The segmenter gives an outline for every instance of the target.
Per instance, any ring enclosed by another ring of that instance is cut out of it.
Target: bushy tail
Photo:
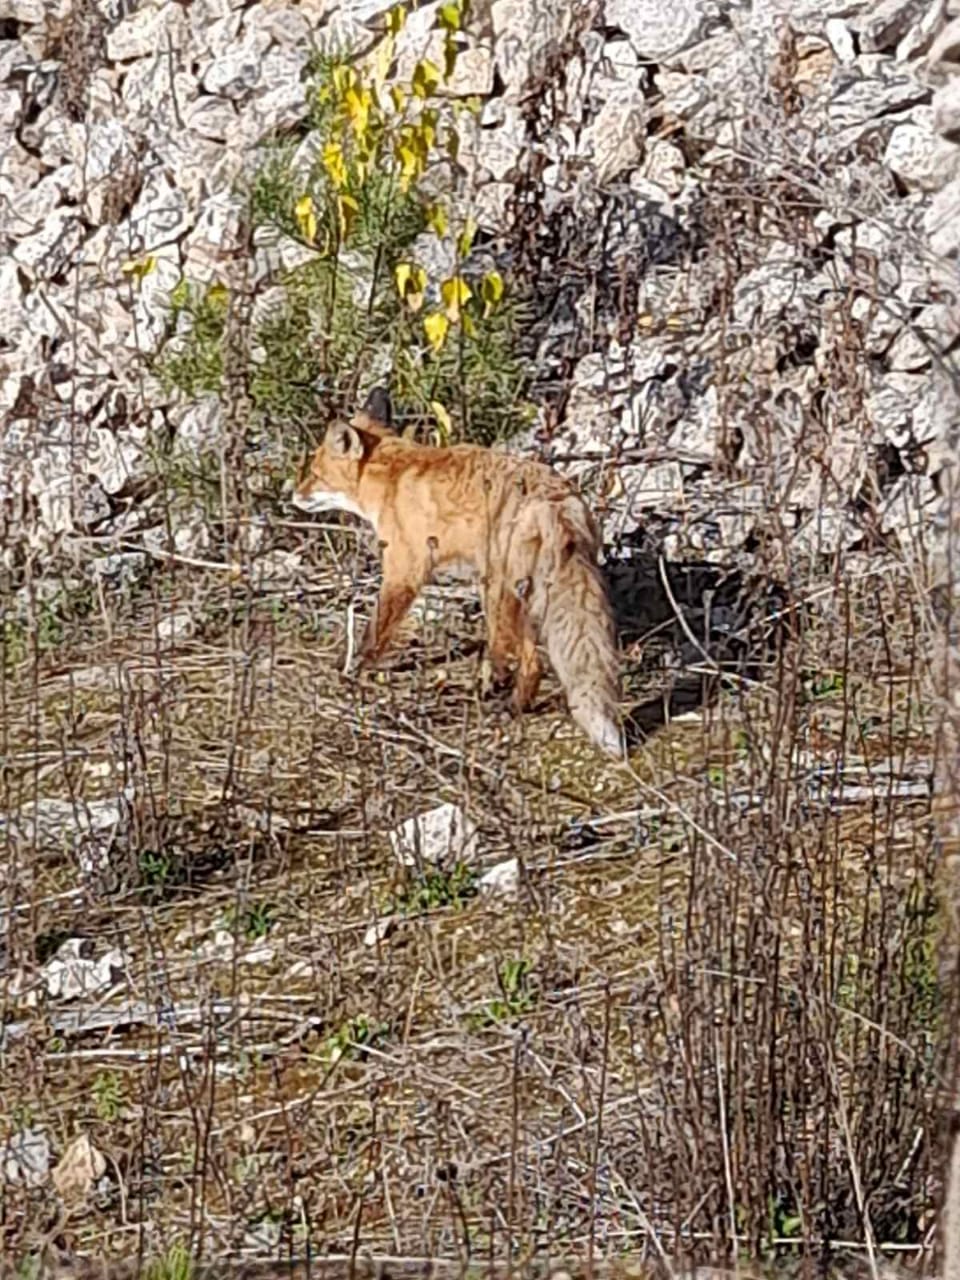
[[[545,505],[540,521],[541,535],[537,569],[531,576],[527,608],[566,696],[570,715],[600,749],[619,759],[625,755],[619,719],[619,662],[614,619],[603,576],[596,562],[597,536],[588,512],[576,498],[562,503]]]

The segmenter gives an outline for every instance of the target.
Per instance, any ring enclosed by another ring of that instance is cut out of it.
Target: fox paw
[[[512,680],[512,674],[503,666],[493,661],[489,657],[484,657],[481,663],[480,672],[480,687],[481,697],[485,699],[499,697],[511,688]]]

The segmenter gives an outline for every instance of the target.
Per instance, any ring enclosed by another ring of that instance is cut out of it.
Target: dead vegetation
[[[518,722],[477,694],[479,633],[468,596],[433,591],[409,644],[382,674],[356,682],[342,675],[348,600],[361,612],[376,586],[363,537],[277,525],[271,538],[299,544],[313,566],[296,585],[258,584],[257,555],[235,572],[162,565],[148,592],[101,601],[40,649],[36,627],[18,650],[8,628],[3,669],[5,1002],[1,1104],[8,1133],[45,1130],[55,1158],[81,1133],[107,1158],[104,1176],[66,1207],[47,1185],[3,1189],[4,1254],[124,1258],[161,1253],[179,1238],[204,1258],[372,1254],[527,1267],[547,1256],[659,1262],[800,1257],[818,1270],[856,1257],[924,1260],[934,1232],[938,1026],[935,855],[930,826],[931,708],[922,694],[921,629],[905,576],[865,561],[840,574],[807,618],[794,607],[773,651],[719,677],[706,650],[678,673],[701,687],[683,718],[645,727],[627,772],[607,764],[582,742],[548,687],[539,712]],[[480,828],[479,867],[400,867],[387,840],[392,826],[444,800],[460,804]],[[627,674],[634,706],[664,706],[676,677],[663,662],[699,623],[695,612],[657,625]],[[55,999],[44,976],[65,938],[81,939],[92,960],[117,949],[112,981],[89,998]],[[513,856],[520,862],[517,890],[495,896],[478,888],[479,871]]]

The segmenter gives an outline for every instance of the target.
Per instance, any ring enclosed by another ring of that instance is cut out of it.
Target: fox
[[[510,691],[510,708],[517,715],[531,708],[544,673],[539,650],[544,649],[561,686],[571,718],[604,754],[622,760],[626,752],[618,714],[620,669],[613,609],[598,561],[600,534],[592,512],[570,483],[545,462],[469,443],[442,446],[420,443],[393,428],[391,401],[384,387],[375,387],[350,421],[338,417],[328,425],[321,443],[302,465],[294,487],[293,504],[306,513],[346,512],[373,526],[381,549],[382,586],[358,650],[356,670],[374,665],[389,646],[423,586],[440,570],[465,571],[478,582],[486,635],[485,660],[494,684]]]

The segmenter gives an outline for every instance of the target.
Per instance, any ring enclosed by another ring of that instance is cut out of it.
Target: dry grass
[[[625,771],[602,760],[579,737],[548,688],[542,710],[518,723],[477,695],[478,626],[460,592],[449,593],[446,620],[425,621],[387,673],[355,684],[341,676],[351,579],[363,605],[376,583],[354,537],[277,528],[275,538],[297,541],[314,566],[297,587],[257,587],[256,559],[238,576],[185,566],[162,569],[147,594],[104,601],[48,651],[8,661],[2,691],[5,733],[2,811],[22,820],[6,826],[4,909],[9,922],[1,1106],[9,1130],[44,1127],[56,1156],[81,1131],[107,1156],[106,1179],[66,1212],[48,1189],[3,1191],[5,1252],[20,1257],[43,1241],[60,1253],[116,1259],[155,1253],[181,1238],[208,1257],[378,1254],[526,1267],[548,1255],[615,1260],[788,1256],[802,1237],[807,1264],[866,1252],[923,1257],[932,1229],[936,1001],[929,796],[932,716],[920,697],[919,626],[896,572],[854,565],[810,620],[687,716],[648,732]],[[393,824],[444,799],[459,802],[480,824],[482,867],[516,855],[523,871],[516,893],[446,900],[449,881],[398,866],[386,836]],[[128,958],[111,989],[69,1004],[38,994],[38,971],[65,936],[86,937],[95,957],[116,946]],[[628,673],[632,702],[649,709],[664,693],[657,657],[686,638],[662,624]],[[84,825],[87,806],[125,794],[114,828],[76,841],[60,833]],[[70,801],[77,818],[42,836],[30,821],[51,800]],[[196,629],[170,645],[157,640],[160,620],[188,608]],[[395,928],[375,941],[367,930],[394,909]]]

